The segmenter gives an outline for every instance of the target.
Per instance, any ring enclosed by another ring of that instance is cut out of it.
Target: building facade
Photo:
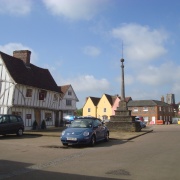
[[[132,101],[134,100],[130,101],[129,101],[127,105],[129,110],[131,110],[132,113],[130,114],[133,116],[143,116],[145,122],[151,124],[156,124],[157,119],[158,120],[162,120],[165,122],[167,121],[172,122],[172,118],[174,117],[174,110],[173,106],[170,105],[164,102],[155,100],[138,100]]]
[[[110,120],[110,116],[115,115],[115,111],[119,105],[119,103],[121,99],[122,98],[117,95],[112,96],[114,95],[103,94],[101,98],[89,97],[87,99],[84,106],[83,107],[83,116],[91,116],[99,118],[102,120]],[[128,102],[130,99],[131,101],[131,97],[128,97],[124,99]]]
[[[61,95],[62,99],[60,104],[60,108],[62,112],[63,117],[67,115],[75,115],[75,111],[77,110],[76,103],[79,101],[75,93],[75,92],[70,84],[68,85],[59,86],[59,88],[62,93]]]
[[[100,98],[96,97],[90,97],[86,98],[86,101],[84,106],[83,107],[83,116],[90,116],[97,117],[97,106],[100,100]]]
[[[30,58],[31,52],[27,50],[23,50],[19,51],[14,51],[12,57],[0,51],[0,114],[16,114],[21,116],[24,121],[25,129],[31,129],[34,121],[36,120],[40,128],[42,120],[46,120],[46,126],[48,127],[55,126],[56,123],[59,124],[61,117],[60,110],[59,112],[61,97],[61,92],[58,87],[56,83],[48,70],[36,66],[30,63]]]

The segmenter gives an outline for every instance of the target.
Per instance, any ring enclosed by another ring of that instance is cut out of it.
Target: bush
[[[41,129],[46,129],[46,123],[44,119],[41,124]]]
[[[36,130],[38,125],[37,121],[35,120],[34,119],[33,126],[33,130]]]

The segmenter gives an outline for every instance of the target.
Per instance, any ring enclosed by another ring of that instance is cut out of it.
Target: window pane
[[[66,100],[66,104],[67,106],[71,106],[72,105],[72,101],[70,100]]]
[[[26,97],[32,97],[32,89],[27,89],[26,93]]]

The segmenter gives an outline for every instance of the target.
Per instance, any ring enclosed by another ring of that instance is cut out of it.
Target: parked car
[[[94,146],[96,142],[104,140],[104,141],[108,141],[109,139],[109,131],[108,129],[101,120],[96,118],[90,117],[79,117],[79,118],[74,120],[70,125],[70,126],[65,129],[62,133],[60,139],[63,145],[65,146],[69,145],[84,144],[88,144],[92,146]]]
[[[141,116],[136,116],[135,119],[136,121],[139,120],[143,122],[144,122],[144,118]]]
[[[144,118],[141,116],[136,116],[135,118],[135,122],[136,121],[140,122],[141,128],[145,128],[146,126],[145,121],[144,123]]]
[[[18,136],[22,136],[24,131],[24,123],[21,117],[16,115],[7,115],[9,114],[3,115],[1,113],[0,118],[0,135],[13,134],[17,134]]]
[[[67,115],[63,117],[63,120],[65,124],[71,124],[71,123],[76,117],[73,115]]]

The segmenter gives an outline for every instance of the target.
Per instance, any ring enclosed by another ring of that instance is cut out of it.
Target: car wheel
[[[63,143],[63,146],[68,146],[68,143]]]
[[[94,134],[91,138],[90,145],[90,146],[94,146],[96,142],[96,138]]]
[[[22,136],[23,134],[23,130],[21,129],[19,129],[17,133],[17,136]]]
[[[109,141],[109,132],[106,132],[105,135],[105,140],[104,138],[105,142],[107,142]]]

